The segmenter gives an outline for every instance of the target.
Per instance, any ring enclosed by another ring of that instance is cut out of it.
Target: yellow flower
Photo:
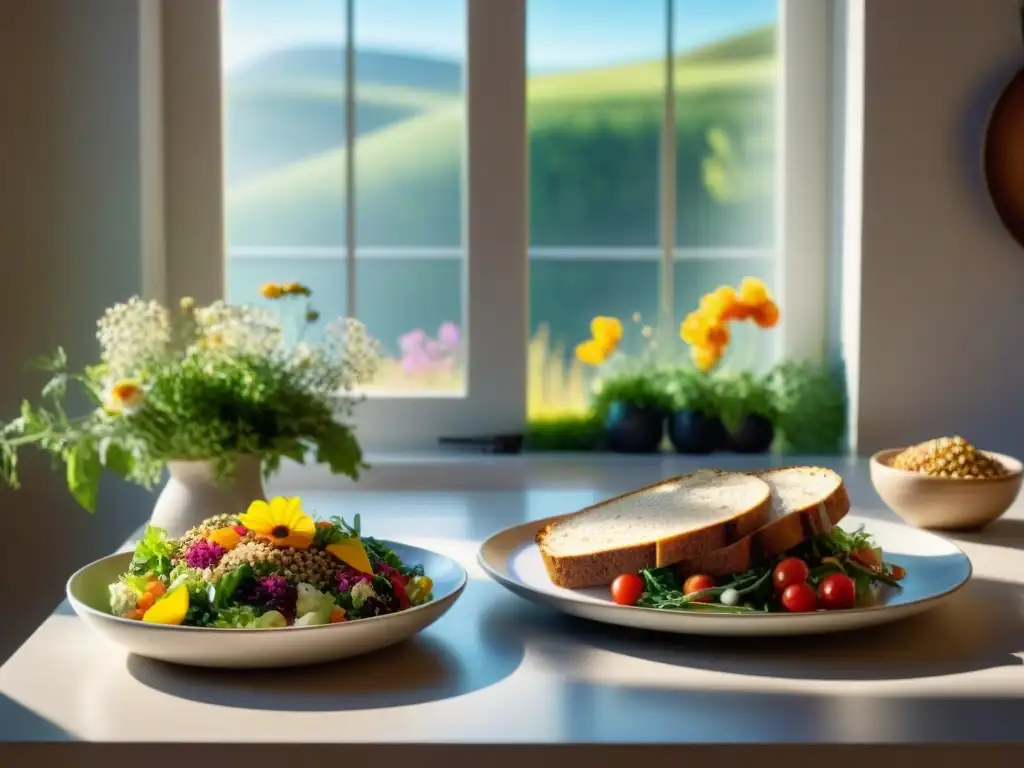
[[[623,327],[621,322],[615,317],[597,316],[591,322],[591,331],[592,339],[600,344],[610,352],[614,349],[622,338],[623,334]]]
[[[196,303],[194,298],[186,296],[180,299],[179,305],[181,310],[186,313],[191,313],[195,309]]]
[[[691,349],[691,358],[695,366],[703,372],[708,372],[717,364],[721,357],[721,352],[718,348],[699,346],[693,346]]]
[[[680,327],[679,333],[682,340],[686,343],[692,345],[701,343],[704,337],[705,322],[704,317],[700,311],[692,311],[684,320]]]
[[[284,288],[282,285],[274,283],[266,283],[260,287],[260,293],[265,299],[275,300],[281,298],[285,293]]]
[[[738,293],[738,297],[740,302],[745,305],[752,308],[758,307],[771,300],[771,296],[765,285],[761,280],[751,277],[746,277],[741,282]]]
[[[211,349],[215,349],[223,346],[223,334],[215,332],[214,333],[204,334],[199,341],[199,345],[204,348]]]
[[[131,412],[141,407],[145,400],[145,392],[140,382],[136,379],[123,379],[114,383],[105,394],[104,401],[104,409],[111,413]]]
[[[306,296],[310,296],[312,292],[311,289],[302,283],[293,281],[283,284],[280,287],[284,295],[294,296],[299,295]]]
[[[699,305],[699,311],[710,320],[724,318],[733,308],[737,302],[737,297],[733,288],[729,286],[722,286],[714,291],[705,295]]]
[[[605,362],[612,351],[604,346],[598,341],[592,339],[577,345],[575,352],[576,358],[585,365],[598,366]]]
[[[247,512],[239,516],[239,522],[248,529],[278,547],[304,549],[309,547],[314,537],[315,531],[314,520],[301,509],[301,500],[297,498],[274,497],[269,503],[261,500],[255,501],[250,505]]]

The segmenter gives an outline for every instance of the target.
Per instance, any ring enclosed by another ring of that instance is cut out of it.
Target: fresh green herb
[[[244,563],[226,574],[218,581],[209,586],[208,593],[209,603],[215,611],[221,611],[228,607],[230,601],[241,585],[253,578],[253,569],[248,563]]]
[[[254,609],[250,606],[236,606],[220,609],[212,623],[212,627],[223,628],[248,628],[255,625],[258,617]]]
[[[158,576],[168,576],[172,569],[171,558],[175,548],[174,542],[168,539],[165,530],[148,524],[142,538],[138,543],[129,566],[129,573],[141,576],[151,573]]]

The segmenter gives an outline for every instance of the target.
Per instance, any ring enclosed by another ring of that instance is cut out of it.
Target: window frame
[[[467,2],[466,125],[464,172],[464,229],[463,316],[468,359],[465,396],[440,395],[368,397],[356,410],[357,431],[364,447],[376,452],[434,448],[440,437],[467,437],[522,432],[526,422],[529,266],[528,153],[526,124],[526,0]],[[832,101],[829,97],[832,67],[835,0],[779,0],[779,64],[777,98],[776,292],[784,312],[775,336],[776,357],[824,358],[827,339],[827,269],[830,232]],[[222,4],[199,0],[163,0],[161,24],[165,189],[166,286],[170,299],[187,294],[202,302],[224,297],[226,265],[220,29]],[[674,244],[674,205],[661,204],[662,262],[661,279],[670,281],[681,249]],[[663,190],[674,173],[674,151],[662,152],[659,173]],[[663,282],[659,290],[662,305],[671,304],[671,287]],[[671,111],[663,126],[663,146],[673,130]]]

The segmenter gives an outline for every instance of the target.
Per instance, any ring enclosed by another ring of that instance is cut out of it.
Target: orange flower
[[[754,308],[759,307],[771,300],[771,296],[766,286],[761,280],[751,277],[745,277],[742,281],[739,288],[738,295],[739,301],[748,307]]]
[[[707,317],[698,311],[690,313],[684,321],[680,328],[680,336],[684,342],[693,346],[723,348],[730,343],[730,333],[726,321],[716,317]]]
[[[753,318],[756,324],[762,328],[772,328],[776,326],[780,318],[780,312],[778,307],[773,300],[769,300],[764,304],[756,308],[753,313]]]
[[[715,323],[710,323],[706,326],[704,346],[711,347],[720,350],[727,346],[730,341],[730,332],[728,326],[725,322],[720,321]]]
[[[208,540],[220,546],[229,551],[239,544],[242,538],[236,530],[232,527],[225,527],[210,532],[207,536]]]
[[[691,346],[691,358],[695,366],[702,372],[706,372],[712,369],[718,362],[721,358],[721,350],[713,347],[699,346]]]
[[[617,318],[604,316],[597,316],[591,322],[591,330],[592,340],[597,342],[610,351],[614,350],[623,337],[623,327],[621,322]]]

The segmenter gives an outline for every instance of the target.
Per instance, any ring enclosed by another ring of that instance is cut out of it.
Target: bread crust
[[[728,546],[763,526],[771,513],[772,504],[770,488],[765,483],[765,498],[757,504],[730,517],[665,539],[594,553],[575,555],[557,555],[549,552],[545,544],[547,538],[561,521],[668,483],[682,480],[695,473],[688,474],[662,480],[639,489],[608,499],[548,524],[537,532],[535,539],[549,577],[556,586],[573,589],[608,585],[618,576],[624,573],[636,573],[644,569],[677,562],[684,558],[695,558]],[[715,469],[715,474],[738,474]]]
[[[844,481],[838,474],[826,468],[798,466],[774,469],[750,474],[763,479],[777,473],[797,471],[822,472],[839,477],[839,482],[835,490],[827,497],[769,523],[730,546],[693,558],[680,558],[678,566],[681,576],[686,576],[698,573],[714,576],[724,576],[747,571],[767,559],[781,555],[800,544],[812,536],[823,533],[843,519],[850,510],[851,505]]]

